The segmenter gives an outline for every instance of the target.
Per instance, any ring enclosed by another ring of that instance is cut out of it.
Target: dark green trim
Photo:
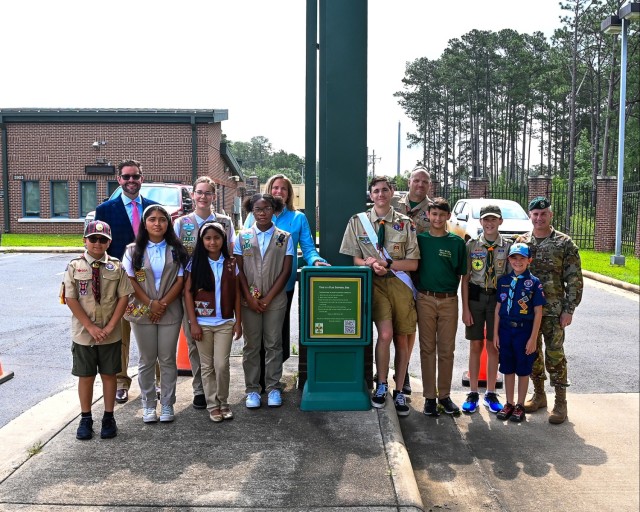
[[[198,177],[197,172],[197,168],[198,160],[197,156],[198,152],[197,135],[197,127],[195,119],[195,116],[192,116],[190,120],[192,135],[192,178],[191,183],[195,183]]]
[[[317,22],[318,18],[317,7],[318,0],[307,0],[306,27],[306,90],[305,113],[305,213],[314,242],[316,241],[316,160],[317,148],[316,144],[317,128],[317,57],[318,50],[317,37]]]
[[[220,142],[220,154],[223,159],[228,166],[232,175],[239,177],[242,182],[246,181],[240,167],[240,165],[231,151],[226,142]]]
[[[10,108],[8,109],[0,109],[0,114],[6,123],[70,123],[74,122],[91,123],[121,123],[140,124],[145,123],[190,124],[193,118],[196,124],[210,124],[228,120],[228,110],[224,109],[205,110],[199,109],[192,110],[182,109],[16,109]]]
[[[1,134],[2,156],[2,167],[3,171],[2,175],[3,191],[4,221],[4,232],[9,234],[10,230],[9,183],[8,172],[9,174],[8,163],[8,147],[7,130],[4,117],[0,111],[0,126]]]

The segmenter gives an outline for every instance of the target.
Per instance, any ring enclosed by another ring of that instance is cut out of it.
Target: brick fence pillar
[[[640,201],[638,205],[637,222],[636,229],[635,250],[635,256],[639,258],[640,258]]]
[[[528,201],[530,201],[534,198],[540,196],[546,197],[551,201],[551,178],[547,176],[537,176],[533,177],[528,177]]]
[[[489,180],[484,177],[472,177],[469,181],[469,198],[487,198],[489,195]]]
[[[617,185],[617,177],[613,176],[598,176],[596,183],[596,219],[595,226],[594,247],[596,251],[607,252],[613,252],[615,248],[615,232]]]
[[[432,180],[429,193],[426,195],[431,198],[441,197],[442,192],[441,189],[441,182],[436,180]]]

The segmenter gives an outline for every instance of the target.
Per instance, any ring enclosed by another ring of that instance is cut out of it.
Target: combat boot
[[[549,423],[556,424],[560,424],[564,422],[567,418],[567,414],[566,389],[564,386],[558,386],[554,389],[556,390],[555,401],[554,407],[548,419]]]
[[[540,379],[532,379],[534,386],[534,393],[530,400],[526,401],[524,405],[525,412],[530,413],[534,412],[541,408],[547,408],[547,398],[544,389],[544,380]]]

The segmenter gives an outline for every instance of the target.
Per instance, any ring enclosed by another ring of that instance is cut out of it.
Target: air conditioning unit
[[[96,158],[96,164],[105,165],[107,163],[107,159],[105,158]]]

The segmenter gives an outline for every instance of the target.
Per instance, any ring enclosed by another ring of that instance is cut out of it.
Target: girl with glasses
[[[268,407],[279,407],[282,403],[280,379],[282,375],[282,326],[287,309],[287,297],[285,288],[291,272],[294,253],[292,237],[289,233],[276,227],[273,222],[273,216],[283,210],[283,199],[267,194],[256,194],[244,201],[244,209],[252,212],[255,221],[252,226],[241,231],[235,241],[234,250],[238,262],[240,285],[243,297],[241,312],[244,337],[243,366],[245,377],[246,407],[251,408],[261,407],[260,386],[260,350],[263,343],[265,351],[265,386],[268,393]]]

